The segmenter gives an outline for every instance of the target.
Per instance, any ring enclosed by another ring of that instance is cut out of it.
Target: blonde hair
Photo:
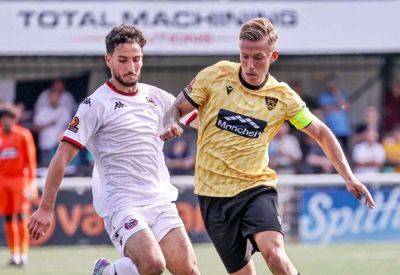
[[[266,37],[269,45],[274,45],[278,38],[278,34],[274,27],[269,19],[265,18],[255,18],[248,21],[241,26],[240,34],[239,36],[240,40],[258,41]]]

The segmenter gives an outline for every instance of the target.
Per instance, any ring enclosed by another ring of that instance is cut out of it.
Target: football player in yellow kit
[[[269,20],[264,18],[256,18],[242,25],[240,33],[240,63],[221,61],[199,72],[193,81],[180,93],[175,102],[164,117],[165,130],[160,136],[162,140],[168,140],[182,133],[179,122],[180,117],[197,108],[200,122],[198,133],[195,179],[195,192],[198,196],[201,211],[207,231],[228,272],[232,274],[255,274],[255,267],[250,255],[254,249],[260,251],[273,274],[299,274],[289,259],[284,249],[283,233],[277,208],[276,173],[268,167],[268,145],[286,120],[317,141],[345,181],[347,189],[358,199],[364,194],[367,205],[372,208],[375,202],[366,188],[353,174],[337,140],[328,127],[312,114],[301,99],[286,83],[277,81],[269,72],[269,66],[279,57],[276,47],[277,33]]]

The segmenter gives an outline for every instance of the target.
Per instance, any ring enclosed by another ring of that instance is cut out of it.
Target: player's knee
[[[196,275],[200,274],[197,264],[196,260],[195,259],[191,259],[185,263],[182,267],[182,271],[178,273],[181,273],[179,274],[192,275]]]
[[[138,267],[140,274],[157,275],[162,274],[166,269],[166,264],[164,259],[148,259],[142,264],[138,264]]]
[[[286,266],[286,262],[285,264],[287,258],[285,252],[282,248],[273,248],[268,251],[266,256],[265,256],[268,266],[273,270],[285,270]]]

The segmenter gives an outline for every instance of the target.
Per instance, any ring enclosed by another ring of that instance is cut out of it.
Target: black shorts
[[[227,271],[230,273],[236,272],[245,266],[249,261],[253,252],[259,250],[253,238],[253,234],[264,231],[277,231],[283,233],[277,207],[277,193],[275,189],[264,186],[260,186],[242,192],[233,197],[218,197],[198,196],[202,216],[208,233]]]

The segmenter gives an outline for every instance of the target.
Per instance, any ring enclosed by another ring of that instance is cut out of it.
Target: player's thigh
[[[263,257],[267,259],[270,255],[279,255],[283,256],[285,254],[284,249],[284,240],[283,235],[281,232],[275,231],[262,231],[264,232],[259,232],[254,234],[253,237],[259,249],[263,256]]]
[[[151,230],[148,227],[130,236],[126,242],[124,252],[125,256],[131,258],[138,268],[139,272],[144,272],[144,270],[159,269],[165,269],[165,260],[161,249]]]
[[[165,261],[158,243],[147,223],[146,219],[142,215],[140,209],[134,208],[129,209],[125,209],[117,212],[110,216],[104,218],[104,223],[111,240],[118,251],[121,257],[127,256],[131,258],[138,267],[139,271],[145,267],[155,264],[155,265],[160,264],[165,265]]]
[[[16,179],[13,183],[12,186],[13,186],[11,191],[12,193],[12,204],[13,212],[19,214],[26,214],[29,210],[30,201],[26,198],[24,191],[26,184],[22,179],[20,180]]]
[[[184,225],[179,215],[175,204],[172,203],[165,204],[156,206],[147,212],[149,218],[152,222],[151,229],[156,239],[160,244],[162,250],[167,264],[167,268],[174,274],[192,274],[192,271],[196,269],[196,260],[193,248],[187,235],[184,229]]]
[[[253,248],[249,240],[242,234],[241,223],[241,212],[244,206],[242,203],[246,201],[241,198],[231,198],[233,199],[198,196],[199,200],[201,213],[209,236],[227,271],[232,274],[241,270],[246,267],[251,259],[251,253]]]
[[[241,224],[241,228],[242,232],[245,237],[250,239],[255,249],[255,250],[259,250],[258,244],[254,237],[259,233],[264,232],[272,232],[272,234],[278,233],[282,238],[283,232],[278,211],[277,198],[277,193],[275,189],[267,189],[262,192],[249,199],[247,205],[243,208],[243,212]]]
[[[3,181],[3,179],[0,179],[3,182],[0,182],[0,215],[4,215],[6,216],[14,214],[13,209],[14,204],[13,201],[13,196],[12,191],[9,184]]]
[[[183,227],[180,227],[170,230],[164,237],[160,242],[160,245],[166,260],[167,269],[173,274],[197,274],[198,271],[195,253],[190,241]]]

